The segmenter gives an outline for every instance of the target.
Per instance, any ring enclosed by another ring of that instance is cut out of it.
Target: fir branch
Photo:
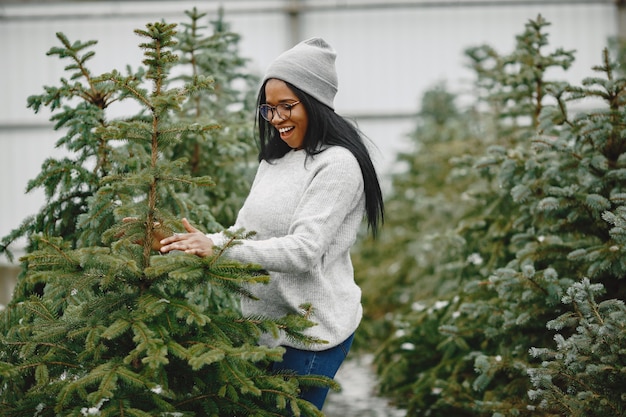
[[[55,252],[58,258],[60,258],[66,261],[68,265],[72,265],[78,267],[77,261],[68,255],[62,246],[54,243],[53,244],[53,240],[59,240],[57,239],[52,239],[45,237],[41,236],[37,238],[37,243],[42,243]],[[47,256],[43,251],[39,251],[39,257],[37,252],[31,255],[27,255],[21,259],[32,261],[37,258],[41,259]],[[35,263],[36,265],[39,263]]]
[[[123,77],[115,70],[112,72],[103,74],[98,78],[98,82],[111,81],[116,87],[132,97],[151,111],[154,110],[153,104],[142,89],[138,88],[137,81],[135,77],[131,75]]]
[[[31,346],[40,347],[40,346],[47,347],[57,349],[73,355],[77,353],[61,344],[46,342],[28,341],[24,342],[20,341],[9,341],[5,340],[3,341],[7,346],[11,346],[22,347],[26,346],[33,347]],[[80,366],[72,363],[43,360],[44,361],[33,362],[21,365],[18,367],[26,369],[31,368],[43,363],[61,365],[65,366],[69,368],[76,368]]]

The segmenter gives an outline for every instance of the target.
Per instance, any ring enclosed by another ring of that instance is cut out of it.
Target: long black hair
[[[358,161],[364,181],[365,202],[368,225],[375,238],[379,228],[384,221],[384,204],[380,185],[376,171],[367,148],[363,140],[363,135],[356,125],[339,115],[332,109],[291,84],[286,83],[305,107],[308,117],[308,128],[303,141],[303,148],[310,157],[323,151],[325,146],[341,146],[350,151]],[[281,139],[277,130],[257,112],[256,123],[258,127],[259,141],[259,161],[264,160],[269,162],[282,157],[292,149]],[[266,100],[265,87],[266,81],[259,90],[257,105],[265,104]]]

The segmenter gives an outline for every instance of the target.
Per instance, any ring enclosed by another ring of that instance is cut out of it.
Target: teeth
[[[280,133],[284,133],[294,128],[292,127],[284,127],[286,128],[282,128],[278,129]]]

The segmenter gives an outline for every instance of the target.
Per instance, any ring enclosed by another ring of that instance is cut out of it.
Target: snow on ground
[[[397,409],[390,405],[386,399],[376,396],[376,376],[371,365],[373,359],[372,355],[353,356],[344,362],[338,372],[335,379],[342,387],[342,391],[338,393],[331,390],[324,406],[323,411],[327,417],[406,417],[406,411]]]

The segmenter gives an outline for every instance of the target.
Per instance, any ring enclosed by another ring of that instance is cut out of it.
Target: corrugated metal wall
[[[316,36],[325,37],[338,51],[337,64],[341,88],[336,100],[337,112],[355,117],[379,150],[376,157],[383,174],[391,171],[395,152],[402,147],[404,138],[413,126],[410,116],[416,112],[422,92],[438,81],[445,80],[454,91],[466,91],[471,84],[471,74],[465,68],[463,49],[486,43],[505,53],[513,48],[516,35],[522,32],[527,21],[541,13],[551,24],[551,46],[577,50],[577,62],[564,78],[576,82],[591,74],[590,67],[598,63],[607,38],[617,34],[616,5],[612,0],[581,1],[577,0],[548,1],[480,0],[441,1],[311,0],[278,0],[254,1],[228,0],[230,1],[88,2],[0,5],[0,55],[4,61],[0,67],[0,236],[4,236],[27,215],[35,213],[43,202],[43,194],[24,195],[25,186],[38,172],[43,159],[60,153],[52,148],[59,134],[52,131],[47,114],[35,114],[26,107],[27,96],[41,93],[43,85],[56,85],[63,72],[63,62],[45,55],[49,48],[58,44],[54,32],[62,31],[72,40],[99,40],[91,67],[95,73],[139,65],[142,57],[137,45],[140,40],[132,31],[160,18],[172,22],[185,21],[183,11],[195,7],[214,16],[221,3],[232,30],[242,35],[241,54],[252,59],[250,70],[261,73],[274,57],[300,39]]]

